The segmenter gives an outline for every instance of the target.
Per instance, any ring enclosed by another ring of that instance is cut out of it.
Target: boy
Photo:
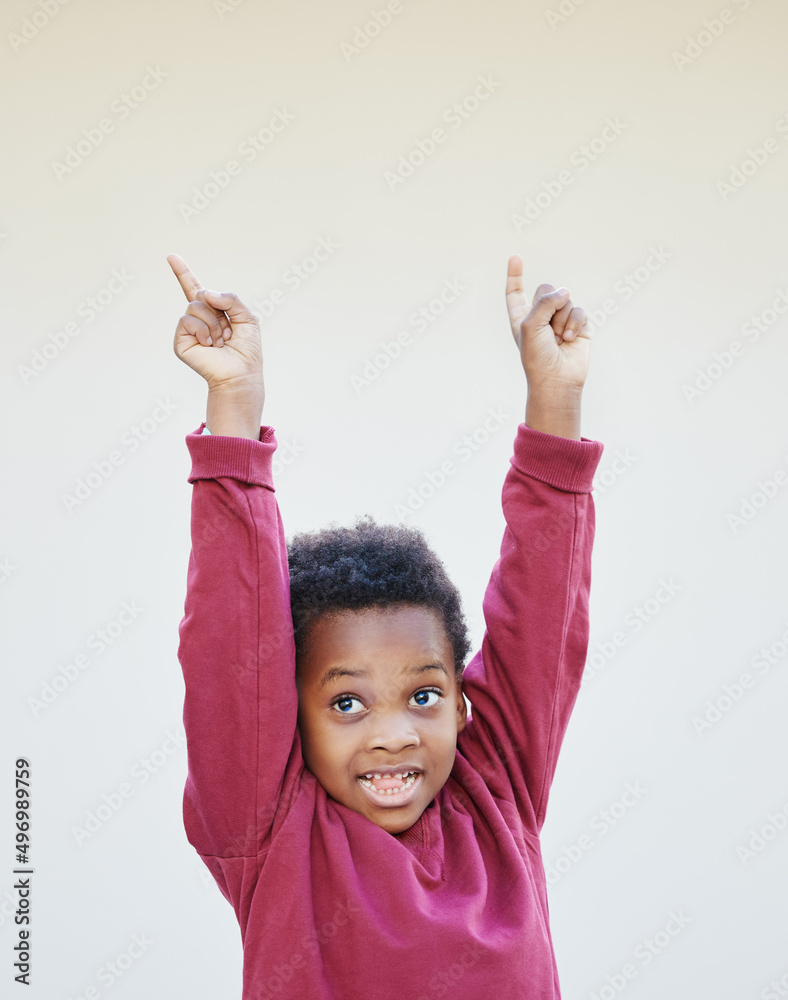
[[[586,313],[571,303],[567,289],[540,284],[531,307],[524,293],[520,255],[509,259],[506,295],[511,327],[529,385],[524,423],[519,424],[501,498],[507,528],[483,601],[486,628],[480,649],[465,667],[467,637],[456,590],[416,530],[368,523],[295,537],[288,551],[272,480],[274,428],[260,424],[264,399],[259,325],[237,295],[204,290],[180,256],[167,257],[190,303],[175,332],[174,353],[208,381],[207,420],[185,438],[192,460],[192,545],[178,655],[185,678],[184,722],[189,753],[183,817],[187,835],[236,911],[243,939],[243,1000],[433,1000],[438,997],[543,1000],[560,998],[539,837],[558,754],[580,684],[588,643],[588,602],[595,517],[590,488],[604,446],[580,435],[580,403],[590,352]]]

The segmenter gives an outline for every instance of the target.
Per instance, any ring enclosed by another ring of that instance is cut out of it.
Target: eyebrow
[[[340,677],[359,677],[364,678],[368,677],[367,671],[359,669],[353,669],[335,666],[327,670],[318,686],[318,690],[322,690],[328,683]],[[443,665],[439,663],[422,665],[410,667],[407,673],[411,675],[421,674],[433,670],[438,670],[444,673],[448,678],[449,674]]]

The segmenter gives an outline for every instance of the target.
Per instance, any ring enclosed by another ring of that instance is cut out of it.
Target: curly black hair
[[[368,514],[357,516],[353,527],[337,526],[335,521],[320,530],[295,534],[287,544],[292,614],[297,661],[305,650],[311,628],[321,616],[344,611],[394,607],[398,605],[419,605],[434,611],[442,621],[454,655],[454,671],[457,679],[461,678],[471,646],[459,591],[449,578],[442,562],[430,548],[420,528],[396,524],[379,524]]]

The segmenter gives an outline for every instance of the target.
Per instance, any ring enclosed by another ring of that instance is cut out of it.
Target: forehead
[[[318,668],[340,664],[350,664],[367,669],[386,666],[404,666],[406,661],[427,660],[442,662],[449,668],[453,652],[440,617],[431,609],[422,606],[398,605],[391,608],[341,612],[321,617],[310,630],[303,666]]]

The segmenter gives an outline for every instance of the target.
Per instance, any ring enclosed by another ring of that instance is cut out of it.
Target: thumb
[[[523,321],[523,326],[527,325],[536,329],[540,329],[549,324],[552,318],[566,303],[569,297],[569,289],[563,286],[557,289],[543,294],[537,298],[528,314]]]
[[[228,292],[224,293],[212,290],[205,290],[204,294],[209,305],[226,313],[232,325],[251,323],[256,323],[257,319],[245,304],[233,293]]]

